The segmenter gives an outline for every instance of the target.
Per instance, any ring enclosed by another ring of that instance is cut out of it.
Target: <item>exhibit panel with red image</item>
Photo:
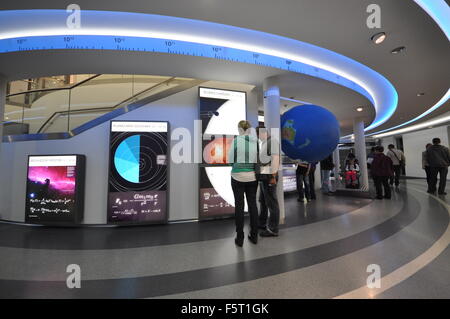
[[[26,200],[26,215],[25,220],[29,223],[49,224],[54,223],[77,223],[81,221],[83,216],[84,194],[85,156],[81,155],[50,155],[48,156],[29,156],[28,163]]]
[[[228,162],[228,155],[235,137],[239,134],[238,127],[239,122],[246,119],[246,92],[199,87],[200,109],[200,118],[202,121],[202,135],[203,145],[202,152],[203,163],[200,168],[199,213],[199,219],[206,219],[233,216],[234,212],[234,198],[231,186],[231,167]]]

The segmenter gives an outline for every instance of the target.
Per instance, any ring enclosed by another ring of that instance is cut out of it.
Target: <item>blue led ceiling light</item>
[[[14,10],[12,11],[0,11],[0,53],[37,50],[78,49],[115,50],[157,52],[205,57],[266,66],[304,74],[330,81],[356,91],[369,99],[374,105],[376,112],[375,120],[365,130],[371,130],[387,121],[397,109],[398,95],[392,84],[383,76],[362,64],[337,53],[300,41],[267,33],[220,24],[196,20],[149,14],[122,12],[98,11],[81,11],[81,28],[73,29],[66,26],[68,14],[65,10]]]

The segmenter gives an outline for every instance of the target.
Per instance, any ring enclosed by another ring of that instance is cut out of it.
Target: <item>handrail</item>
[[[126,102],[131,100],[137,96],[142,94],[164,84],[166,84],[176,78],[177,77],[172,77],[162,82],[156,84],[137,93],[133,95],[118,103],[111,107],[95,108],[89,108],[85,109],[73,110],[58,111],[53,113],[43,124],[39,129],[36,134],[41,134],[46,125],[52,121],[56,116],[59,116],[63,114],[67,114],[79,112],[84,111],[89,111],[87,112],[98,110],[96,111],[105,110],[113,110],[122,104]]]
[[[43,92],[52,91],[66,90],[70,90],[89,81],[102,75],[103,74],[97,74],[95,75],[77,83],[71,86],[62,87],[58,88],[53,88],[41,89],[33,90],[22,92],[10,94],[6,95],[7,99],[9,97],[31,93]]]
[[[15,142],[35,140],[67,139],[80,134],[90,129],[124,114],[130,112],[150,103],[197,86],[205,82],[205,80],[191,80],[191,81],[155,94],[112,111],[92,120],[68,132],[52,133],[29,134],[13,135],[9,135],[3,136],[3,142],[11,143]]]

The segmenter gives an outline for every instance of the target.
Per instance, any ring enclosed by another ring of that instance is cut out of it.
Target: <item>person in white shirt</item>
[[[280,166],[280,147],[278,141],[274,138],[273,140],[265,127],[259,127],[256,129],[259,140],[259,165],[260,169],[259,176],[259,182],[260,196],[259,201],[260,203],[259,228],[263,230],[259,233],[261,237],[274,237],[278,236],[278,231],[280,219],[280,211],[277,196],[278,171]]]
[[[392,160],[393,164],[394,172],[394,176],[390,176],[390,185],[393,186],[395,181],[395,186],[398,187],[399,185],[399,179],[401,174],[402,168],[405,164],[405,157],[402,151],[394,148],[396,147],[392,144],[388,145],[388,152],[387,150],[386,156],[387,156]]]

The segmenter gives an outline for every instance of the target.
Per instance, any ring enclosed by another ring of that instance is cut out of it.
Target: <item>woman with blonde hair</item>
[[[232,164],[231,179],[231,183],[235,200],[235,212],[236,232],[235,245],[242,247],[244,239],[244,193],[246,198],[250,217],[250,233],[248,237],[253,244],[257,244],[258,238],[258,211],[256,201],[256,196],[258,184],[255,173],[255,165],[257,161],[257,138],[251,134],[252,127],[249,121],[240,121],[238,125],[239,135],[234,139],[228,155],[228,162]]]

